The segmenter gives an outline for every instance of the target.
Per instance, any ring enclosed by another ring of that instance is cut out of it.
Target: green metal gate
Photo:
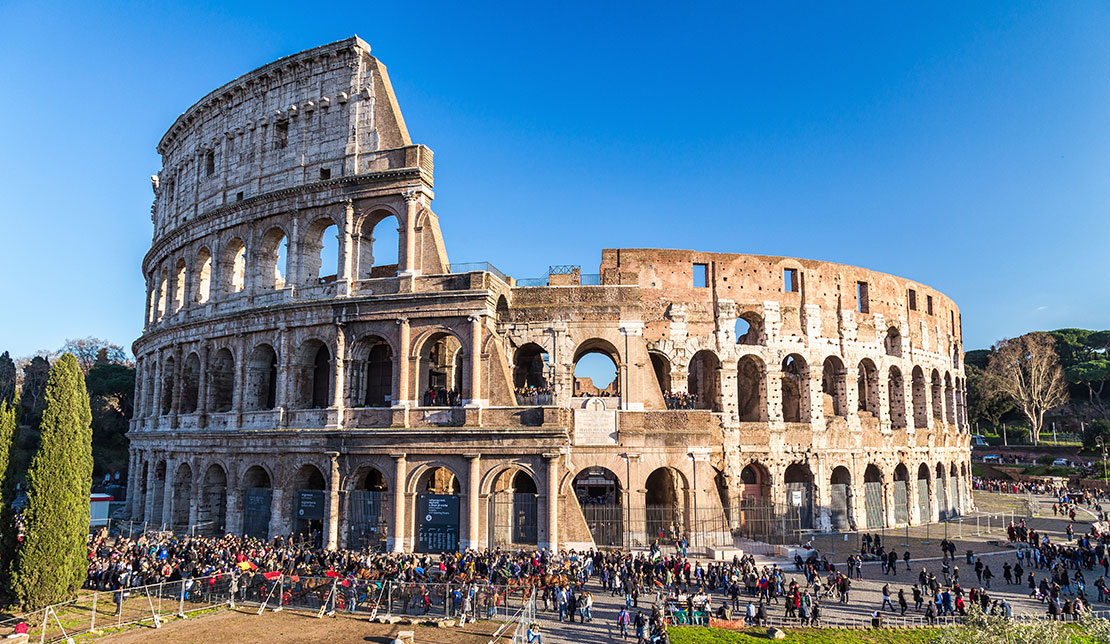
[[[850,525],[848,513],[848,485],[844,484],[832,484],[830,487],[830,515],[832,527],[837,530],[846,530],[850,529]]]
[[[896,480],[893,484],[893,498],[895,514],[895,522],[899,524],[904,524],[909,522],[910,518],[909,497],[908,490],[908,481],[902,480]]]
[[[864,500],[866,520],[866,525],[868,529],[874,529],[884,527],[885,523],[884,515],[885,505],[883,497],[882,482],[864,482]]]

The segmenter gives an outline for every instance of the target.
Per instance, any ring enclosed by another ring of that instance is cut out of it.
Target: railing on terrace
[[[448,272],[452,274],[458,274],[478,271],[487,272],[495,275],[508,284],[511,280],[506,274],[490,263],[486,262],[468,262],[466,263],[450,263]]]

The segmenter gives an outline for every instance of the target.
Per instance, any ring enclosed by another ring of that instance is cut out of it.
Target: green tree
[[[50,364],[47,358],[42,356],[34,356],[23,368],[24,377],[20,396],[22,409],[23,422],[37,428],[41,420],[45,400],[44,395],[50,372]]]
[[[1084,329],[1061,329],[1050,333],[1057,340],[1057,349],[1068,381],[1086,388],[1089,400],[1095,412],[1103,418],[1107,418],[1108,414],[1102,396],[1106,384],[1110,379],[1110,331],[1092,331]]]
[[[1110,449],[1110,420],[1097,420],[1086,424],[1083,430],[1082,439],[1083,447],[1091,449],[1102,449],[1098,442],[1101,438],[1103,445]]]
[[[15,461],[13,452],[17,441],[18,425],[17,400],[10,401],[0,400],[0,594],[0,604],[7,604],[12,598],[8,594],[11,587],[9,578],[11,557],[15,550],[16,535],[12,505],[18,465]]]
[[[1014,409],[1014,402],[992,387],[990,382],[983,370],[969,363],[965,363],[965,369],[967,393],[967,407],[968,422],[974,427],[978,421],[988,426],[1002,431],[1001,422],[1002,417]]]
[[[27,473],[28,502],[23,515],[24,539],[15,557],[12,575],[12,587],[20,604],[27,610],[37,610],[47,605],[72,599],[86,576],[86,545],[90,519],[90,494],[92,479],[91,414],[83,375],[76,357],[67,353],[57,360],[51,370],[44,394],[45,405],[40,430],[40,442]]]
[[[17,372],[15,364],[6,350],[0,357],[0,402],[6,402],[11,403],[15,396],[17,388]]]

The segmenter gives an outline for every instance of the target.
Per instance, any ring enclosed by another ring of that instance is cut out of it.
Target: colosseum
[[[879,528],[941,520],[970,509],[970,462],[959,312],[952,300],[923,284],[853,266],[793,258],[680,250],[604,249],[597,274],[555,265],[541,278],[515,279],[487,263],[452,263],[434,210],[432,151],[412,142],[386,71],[363,40],[352,38],[282,58],[214,90],[179,117],[157,145],[163,167],[153,181],[153,242],[141,265],[147,286],[145,329],[133,346],[138,366],[127,509],[132,519],[179,530],[301,536],[324,546],[431,552],[483,547],[637,547],[687,534],[695,551],[731,547],[740,538],[789,544],[815,531]],[[604,361],[615,375],[609,384],[575,374],[581,360]]]

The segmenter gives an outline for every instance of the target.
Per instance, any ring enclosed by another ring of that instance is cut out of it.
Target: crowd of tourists
[[[666,391],[663,395],[667,409],[676,410],[691,410],[697,408],[697,402],[698,398],[696,394],[684,392],[676,392]]]
[[[544,386],[527,386],[514,389],[518,405],[553,405],[555,396],[552,388]]]
[[[455,389],[448,389],[441,387],[430,387],[425,392],[423,398],[424,406],[446,406],[457,407],[462,406],[462,397],[460,392]]]
[[[1024,481],[992,479],[981,477],[972,477],[972,486],[973,490],[1012,494],[1030,494],[1060,496],[1068,493],[1066,486],[1048,483],[1041,481]]]

